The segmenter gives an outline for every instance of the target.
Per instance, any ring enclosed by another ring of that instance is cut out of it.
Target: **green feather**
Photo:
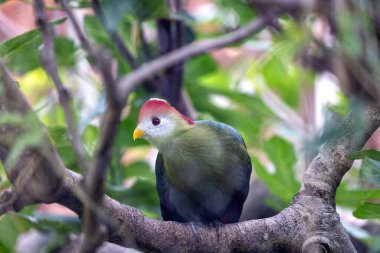
[[[236,135],[236,131],[227,125],[210,121],[197,121],[194,127],[181,132],[174,137],[159,149],[164,159],[164,164],[168,178],[173,185],[182,188],[191,188],[203,181],[211,182],[220,186],[223,190],[228,191],[240,184],[240,179],[230,180],[240,174],[235,171],[241,169],[241,166],[235,166],[242,163],[242,159],[247,160],[245,147],[240,135]]]

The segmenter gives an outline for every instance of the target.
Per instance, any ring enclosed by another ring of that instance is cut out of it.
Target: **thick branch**
[[[279,214],[271,218],[242,222],[234,224],[223,225],[218,228],[189,223],[185,224],[155,220],[144,216],[139,210],[119,203],[105,196],[101,204],[108,220],[109,241],[123,246],[134,247],[150,252],[232,252],[268,252],[272,250],[279,250],[283,252],[300,252],[303,247],[307,248],[310,243],[321,243],[334,252],[354,252],[353,248],[339,221],[339,217],[335,212],[334,208],[330,206],[330,198],[316,198],[313,193],[304,191],[300,193],[294,200],[291,206],[284,210]],[[80,202],[75,196],[73,191],[80,180],[80,176],[72,171],[67,170],[65,185],[62,189],[60,197],[56,199],[59,204],[66,205],[81,215],[82,207]]]

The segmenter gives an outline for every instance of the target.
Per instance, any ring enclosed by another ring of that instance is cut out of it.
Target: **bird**
[[[239,132],[227,124],[209,120],[194,121],[182,114],[165,100],[157,98],[151,98],[142,105],[138,118],[137,126],[133,133],[133,140],[145,139],[158,149],[155,166],[156,182],[156,187],[160,201],[161,214],[164,221],[174,221],[183,223],[192,222],[206,224],[220,223],[225,224],[238,222],[242,211],[243,206],[249,191],[249,185],[252,169],[251,161],[243,139]]]

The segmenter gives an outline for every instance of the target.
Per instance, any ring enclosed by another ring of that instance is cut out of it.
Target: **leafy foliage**
[[[4,42],[0,45],[0,56],[8,62],[7,66],[11,69],[18,72],[24,73],[34,69],[41,66],[40,59],[40,53],[38,48],[42,43],[42,38],[41,33],[38,29],[34,29],[25,33],[8,40]],[[52,25],[58,25],[63,23],[67,18],[63,18],[49,23]],[[57,39],[58,46],[63,46],[62,40]],[[63,57],[68,57],[63,55],[58,53],[57,55],[60,55],[60,59],[63,59]],[[69,51],[65,51],[65,54],[72,53]],[[64,39],[67,41],[70,39]]]
[[[360,176],[362,180],[371,184],[379,189],[369,190],[365,191],[366,196],[370,195],[369,192],[375,193],[380,192],[380,155],[380,151],[372,149],[369,150],[365,150],[351,153],[350,156],[351,159],[360,159],[362,160],[360,172]],[[377,203],[365,202],[362,200],[361,204],[353,213],[356,217],[364,219],[368,219],[379,218],[380,204]],[[371,199],[375,200],[380,198],[380,196],[375,196]],[[365,201],[372,200],[368,199]]]
[[[293,197],[300,187],[300,183],[296,180],[294,167],[296,162],[294,150],[291,144],[278,136],[274,136],[269,140],[264,143],[264,149],[266,154],[274,167],[274,173],[269,172],[261,162],[256,157],[252,157],[252,163],[256,173],[259,178],[266,184],[270,186],[270,191],[281,199],[283,203],[282,208],[289,204]]]
[[[312,21],[305,19],[294,22],[288,17],[280,17],[279,22],[283,30],[279,32],[268,29],[256,39],[252,37],[230,47],[220,60],[212,53],[199,56],[186,61],[184,76],[184,88],[198,114],[198,119],[211,119],[229,124],[242,133],[252,160],[255,174],[280,201],[269,199],[265,202],[278,211],[287,206],[301,186],[300,179],[310,160],[324,143],[339,134],[341,129],[335,122],[347,113],[348,103],[358,108],[342,93],[337,94],[343,99],[334,104],[329,104],[325,110],[339,112],[339,117],[325,118],[324,127],[314,126],[313,112],[307,111],[309,105],[302,96],[312,90],[319,73],[300,64],[305,53],[311,51],[317,55],[315,38],[311,31]],[[164,42],[157,41],[156,20],[174,18],[186,22],[185,41],[189,43],[196,38],[208,38],[235,29],[256,17],[258,12],[245,1],[216,0],[200,22],[189,11],[170,12],[165,0],[104,0],[100,2],[105,16],[105,30],[98,16],[90,15],[84,17],[83,26],[86,36],[97,47],[105,48],[113,58],[115,73],[119,79],[133,70],[120,53],[109,33],[119,32],[125,44],[134,56],[138,64],[143,64],[148,58],[146,50],[150,50],[150,57],[154,58]],[[160,82],[157,89],[149,90],[140,85],[130,96],[119,126],[106,181],[106,193],[119,201],[138,208],[151,217],[160,218],[158,197],[156,192],[154,171],[151,165],[155,155],[146,142],[134,142],[132,137],[141,105],[147,98],[159,96]],[[62,109],[59,105],[51,80],[41,73],[40,48],[42,44],[42,34],[37,28],[0,43],[0,57],[12,71],[20,75],[20,86],[28,97],[41,120],[47,127],[50,137],[66,167],[81,172],[72,148]],[[91,68],[93,64],[73,38],[61,35],[54,39],[58,68],[65,83],[72,91],[72,106],[88,156],[93,157],[101,129],[100,121],[106,105],[106,95],[99,83],[98,73]],[[380,179],[380,152],[372,149],[353,153],[350,158],[362,160],[360,172],[357,176],[348,175],[338,189],[336,197],[337,205],[353,210],[356,217],[364,219],[379,219]],[[65,238],[58,234],[79,233],[78,220],[56,220],[51,217],[40,218],[33,208],[28,215],[8,214],[0,217],[0,252],[12,252],[19,235],[33,228],[42,231],[54,231],[57,236],[57,244],[46,247],[48,252],[61,245]],[[37,146],[42,138],[35,116],[10,115],[0,118],[0,127],[6,124],[17,125],[28,130],[18,138],[11,152],[9,163],[14,162],[25,148]],[[364,23],[356,24],[356,20],[344,13],[337,21],[342,33],[333,50],[340,50],[352,58],[361,56],[360,37],[351,35],[360,27],[365,33],[369,31],[365,25],[369,20],[365,18]],[[304,136],[294,125],[282,123],[284,107],[301,118],[307,129],[302,129],[310,135]],[[265,91],[269,91],[278,97],[281,106],[274,106],[265,95]],[[0,189],[4,189],[10,185],[1,169]],[[78,9],[91,7],[90,1],[82,0],[76,2]],[[372,54],[369,66],[378,66],[378,59]],[[142,26],[147,35],[144,42],[139,30]],[[362,127],[362,119],[358,117],[358,125],[353,127],[359,131]],[[55,26],[64,23],[64,18],[50,23]],[[366,9],[359,9],[357,16],[362,17]],[[95,96],[85,96],[91,87]],[[84,98],[92,100],[92,104],[86,105]],[[307,159],[305,153],[310,154],[311,158]],[[359,109],[356,114],[363,115]],[[300,147],[307,150],[302,153]]]

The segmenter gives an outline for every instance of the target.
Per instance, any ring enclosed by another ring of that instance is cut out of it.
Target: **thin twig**
[[[66,12],[74,27],[74,29],[83,48],[87,51],[90,56],[90,57],[94,57],[95,53],[95,52],[93,48],[82,30],[74,15],[70,6],[68,5],[66,0],[61,0],[60,2],[63,9]]]
[[[107,25],[107,21],[106,19],[99,0],[92,0],[92,3],[93,9],[95,13],[99,19],[104,29],[109,35],[115,44],[119,51],[121,55],[126,61],[130,66],[133,70],[137,67],[137,63],[134,57],[127,47],[124,43],[121,37],[117,31],[115,30],[117,29],[112,29]]]
[[[234,43],[247,37],[263,28],[272,17],[268,15],[265,15],[251,22],[245,26],[229,34],[219,37],[219,38],[195,42],[189,45],[173,51],[143,65],[130,74],[119,80],[119,93],[121,97],[120,100],[124,100],[131,91],[140,83],[149,78],[153,75],[177,63],[189,58],[209,51],[218,48]]]
[[[258,7],[262,9],[271,9],[276,8],[282,11],[283,12],[289,11],[290,12],[300,11],[300,9],[304,13],[315,11],[318,7],[319,1],[313,0],[248,0],[248,3],[252,5],[253,6]]]
[[[40,28],[43,34],[44,42],[42,56],[42,61],[45,69],[48,74],[53,80],[59,95],[59,100],[63,108],[65,116],[66,122],[67,127],[70,134],[71,139],[71,143],[73,147],[75,156],[78,163],[81,169],[86,172],[90,170],[90,165],[86,157],[85,149],[79,133],[74,119],[74,115],[70,105],[71,98],[69,92],[63,84],[59,76],[57,67],[57,63],[55,58],[54,47],[54,33],[52,28],[47,22],[46,14],[44,10],[45,6],[43,0],[35,0],[35,5],[34,5],[36,17],[36,22]]]
[[[101,135],[96,152],[94,169],[85,175],[85,192],[91,200],[88,202],[99,203],[103,197],[104,193],[104,187],[105,173],[110,160],[112,148],[120,121],[120,117],[124,103],[120,98],[112,72],[111,67],[112,63],[109,55],[104,49],[94,48],[86,38],[82,30],[71,9],[68,8],[66,0],[62,0],[61,4],[74,26],[75,31],[83,47],[94,62],[96,67],[101,74],[102,82],[107,92],[108,107],[102,122],[101,131]],[[86,205],[84,211],[84,225],[83,227],[85,236],[81,248],[81,253],[93,252],[101,245],[104,240],[104,234],[106,229],[103,225],[105,221],[99,214],[99,210],[93,210],[93,206]]]
[[[103,80],[101,81],[105,84],[104,86],[107,91],[108,95],[112,97],[113,103],[120,103],[120,100],[117,100],[118,96],[115,88],[114,90],[115,84],[111,69],[111,60],[107,52],[103,49],[98,49],[93,47],[85,35],[76,18],[73,12],[68,5],[66,0],[61,0],[60,2],[62,7],[67,14],[74,27],[76,33],[83,49],[87,52],[90,58],[94,61],[95,65],[100,72]]]

